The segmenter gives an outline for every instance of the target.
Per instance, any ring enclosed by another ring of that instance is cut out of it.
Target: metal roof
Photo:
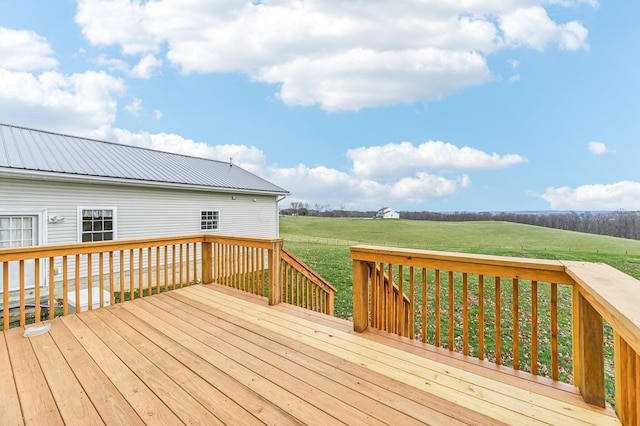
[[[88,177],[112,179],[122,182],[123,179],[132,183],[149,183],[179,185],[186,185],[202,189],[225,190],[286,195],[287,191],[231,163],[176,154],[132,146],[66,135],[9,125],[0,124],[0,169],[6,169],[52,173],[73,177]]]

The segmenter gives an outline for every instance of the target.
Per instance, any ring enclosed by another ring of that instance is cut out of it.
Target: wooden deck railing
[[[215,282],[247,292],[267,297],[272,305],[284,302],[327,313],[333,312],[333,295],[334,289],[301,263],[287,264],[288,271],[299,266],[299,273],[314,278],[305,283],[304,295],[319,295],[314,299],[290,299],[281,274],[282,239],[254,238],[199,234],[197,235],[88,243],[27,247],[0,250],[0,277],[2,293],[0,311],[3,329],[68,314],[71,309],[90,309],[198,283]],[[10,284],[15,281],[18,286],[17,290],[10,289]]]
[[[283,284],[283,302],[332,315],[334,315],[334,297],[336,289],[329,283],[301,260],[283,247],[281,250],[281,280]]]
[[[586,402],[605,407],[604,318],[614,331],[615,393],[615,409],[624,424],[639,424],[640,416],[640,281],[604,264],[525,259],[355,245],[350,251],[353,262],[354,331],[363,331],[369,326],[501,365],[573,384],[578,387]],[[397,287],[407,304],[395,296],[392,287]],[[385,285],[389,279],[394,286]]]

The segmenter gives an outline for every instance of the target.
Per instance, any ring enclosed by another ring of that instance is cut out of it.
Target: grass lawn
[[[357,244],[364,244],[531,258],[574,260],[606,263],[636,278],[640,278],[640,241],[594,235],[502,222],[442,222],[340,218],[281,217],[280,230],[286,247],[302,259],[337,288],[335,303],[335,316],[348,319],[352,318],[352,265],[349,246]],[[571,383],[571,290],[565,286],[558,286],[559,358],[561,380]],[[529,341],[531,329],[530,305],[531,301],[530,282],[522,282],[520,286],[520,368],[526,371],[531,370]],[[512,286],[510,280],[503,280],[500,290],[502,338],[502,364],[510,365],[511,342],[509,336],[512,325],[510,306]],[[543,308],[537,321],[540,329],[538,354],[539,374],[550,376],[549,355],[549,318]],[[493,331],[490,319],[495,315],[495,295],[491,286],[484,288],[488,296],[485,302],[485,356],[495,361]],[[608,401],[613,403],[613,345],[611,328],[605,325],[605,351]],[[469,285],[470,311],[469,321],[471,355],[477,348],[477,307],[472,300],[477,297],[478,283],[471,281]],[[447,335],[449,310],[444,296],[440,308],[443,333],[442,347],[451,345],[460,350],[460,338],[449,343]],[[462,327],[460,277],[456,275],[455,288],[454,326],[457,337]],[[548,285],[540,285],[537,301],[541,307],[549,305],[550,293]],[[432,344],[436,320],[431,315],[428,320],[428,341]],[[427,310],[432,314],[436,309],[432,295],[428,294]]]

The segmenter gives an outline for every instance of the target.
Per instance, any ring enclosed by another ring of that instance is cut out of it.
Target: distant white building
[[[378,219],[398,219],[400,218],[399,213],[392,209],[387,207],[380,209],[376,214],[375,218]]]

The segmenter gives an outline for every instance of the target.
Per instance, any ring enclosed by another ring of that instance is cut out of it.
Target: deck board
[[[574,394],[476,365],[374,333],[353,333],[349,322],[285,305],[268,307],[265,300],[214,285],[189,287],[53,320],[48,334],[30,338],[22,337],[23,327],[5,331],[0,340],[0,424],[188,424],[265,424],[282,425],[305,424],[394,424],[497,424],[620,424],[608,411],[587,406]]]

